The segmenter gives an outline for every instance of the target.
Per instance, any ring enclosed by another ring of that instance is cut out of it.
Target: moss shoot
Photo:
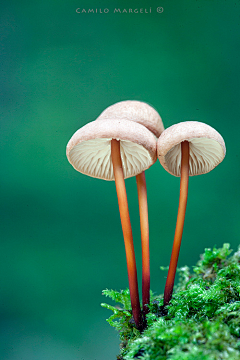
[[[222,248],[206,249],[191,273],[187,266],[178,269],[180,279],[169,305],[164,308],[163,303],[163,295],[157,296],[151,294],[150,311],[147,317],[147,325],[145,330],[141,332],[135,328],[132,316],[129,289],[119,292],[112,290],[104,290],[103,293],[121,306],[114,306],[102,303],[102,306],[113,311],[113,313],[108,320],[109,324],[118,330],[121,342],[119,360],[133,360],[137,359],[154,360],[233,360],[240,359],[240,247],[232,256],[229,244],[224,244]]]

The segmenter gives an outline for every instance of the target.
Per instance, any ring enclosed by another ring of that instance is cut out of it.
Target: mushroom
[[[136,263],[135,258],[131,225],[130,220],[124,179],[137,175],[151,166],[157,160],[156,147],[156,140],[153,134],[144,126],[135,120],[131,121],[122,118],[108,117],[105,118],[100,116],[98,119],[84,126],[75,133],[70,140],[67,146],[67,157],[69,161],[76,170],[84,174],[94,177],[107,180],[115,180],[121,221],[125,246],[132,310],[135,323],[138,329],[142,329],[142,321],[138,290]]]
[[[136,122],[144,126],[154,134],[158,139],[162,132],[163,132],[164,128],[161,117],[155,109],[151,106],[144,102],[133,100],[129,100],[125,101],[121,101],[110,106],[103,111],[98,118],[98,120],[103,119],[110,119],[112,118],[121,120],[123,119]]]
[[[98,118],[98,120],[107,119],[111,119],[111,118],[123,120],[122,119],[134,121],[144,126],[149,130],[158,138],[164,130],[163,122],[158,112],[149,105],[143,102],[130,100],[126,101],[122,101],[110,106],[102,112]],[[150,301],[150,264],[149,241],[149,229],[148,212],[147,193],[145,173],[144,170],[135,176],[136,177],[138,196],[140,220],[142,255],[142,301],[144,318],[148,311],[148,305]]]
[[[183,230],[187,202],[188,190],[188,182],[189,176],[193,176],[208,173],[218,165],[224,159],[226,151],[224,140],[218,132],[210,126],[200,122],[194,121],[187,121],[172,126],[166,129],[161,135],[157,142],[157,151],[160,162],[166,171],[175,176],[181,177],[180,184],[180,192],[178,213],[174,239],[171,257],[164,294],[164,303],[166,306],[170,302],[172,295],[177,264],[180,248]]]

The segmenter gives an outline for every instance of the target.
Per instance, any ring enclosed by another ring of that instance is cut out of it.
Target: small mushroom
[[[129,101],[122,101],[110,106],[101,113],[97,120],[107,119],[111,119],[111,118],[123,120],[123,119],[136,122],[144,126],[154,134],[157,138],[160,136],[164,129],[163,123],[161,118],[157,111],[152,107],[144,102],[128,100]],[[147,193],[145,173],[144,170],[135,176],[136,177],[138,196],[140,220],[142,255],[142,299],[144,320],[145,320],[145,316],[148,312],[148,306],[150,299],[150,264],[149,241],[149,229],[148,212]]]
[[[151,166],[157,160],[156,147],[156,140],[153,134],[146,128],[142,125],[136,122],[118,118],[104,118],[102,117],[84,126],[75,133],[70,140],[67,146],[67,157],[69,161],[76,170],[84,174],[94,177],[107,180],[115,180],[121,221],[126,253],[130,293],[133,315],[137,329],[142,329],[142,322],[140,305],[138,291],[137,274],[132,233],[125,186],[124,179],[134,176],[142,172]]]
[[[157,152],[161,165],[171,174],[175,176],[181,177],[180,184],[180,193],[178,213],[175,233],[170,263],[164,294],[164,304],[167,305],[171,299],[173,290],[174,282],[181,242],[183,230],[186,209],[188,192],[188,182],[189,176],[193,176],[207,173],[213,169],[224,159],[226,151],[224,140],[218,132],[210,126],[200,122],[194,121],[187,121],[172,126],[166,129],[161,135],[157,142]]]
[[[151,106],[144,102],[133,100],[128,100],[126,101],[122,101],[114,104],[110,106],[103,111],[98,118],[99,120],[104,119],[110,119],[112,118],[122,120],[127,120],[136,122],[144,126],[154,134],[158,139],[164,129],[163,123],[161,118],[157,111]]]

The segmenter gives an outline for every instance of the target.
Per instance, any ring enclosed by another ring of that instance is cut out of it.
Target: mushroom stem
[[[120,141],[113,139],[111,141],[111,154],[114,174],[117,194],[121,221],[124,240],[125,246],[127,265],[129,284],[132,311],[135,323],[137,328],[141,329],[142,325],[141,312],[138,289],[137,274],[132,232],[129,213],[125,184],[120,151]]]
[[[164,305],[168,305],[171,299],[173,290],[175,276],[179,254],[184,224],[185,215],[187,202],[188,191],[189,169],[189,142],[184,140],[181,144],[181,171],[180,190],[179,205],[175,233],[172,251],[170,263],[166,283],[164,293]]]
[[[145,171],[136,176],[137,187],[138,193],[139,209],[140,219],[141,237],[142,251],[142,294],[143,312],[144,318],[149,311],[148,306],[150,299],[150,266],[149,243],[149,228],[148,215],[147,192],[146,186]]]

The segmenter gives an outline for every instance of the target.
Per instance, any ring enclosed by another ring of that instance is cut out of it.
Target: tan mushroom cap
[[[145,126],[149,130],[158,138],[164,129],[163,123],[161,118],[157,111],[151,106],[144,102],[138,101],[129,100],[125,101],[122,101],[112,105],[105,109],[100,115],[97,120],[116,118],[114,119],[123,119],[136,122]]]
[[[68,160],[77,171],[90,176],[107,180],[114,180],[113,167],[111,157],[111,140],[114,139],[120,140],[120,147],[124,178],[128,178],[136,175],[147,169],[157,160],[156,145],[156,140],[153,134],[141,124],[123,119],[119,120],[115,119],[103,119],[100,121],[96,120],[80,128],[72,137],[68,143],[66,151]]]
[[[179,123],[168,128],[161,135],[157,142],[157,152],[161,165],[171,174],[175,176],[181,176],[181,142],[186,140],[189,141],[189,175],[191,176],[203,174],[209,172],[213,169],[224,159],[226,151],[224,140],[218,132],[210,126],[200,122],[194,121],[188,121]]]

